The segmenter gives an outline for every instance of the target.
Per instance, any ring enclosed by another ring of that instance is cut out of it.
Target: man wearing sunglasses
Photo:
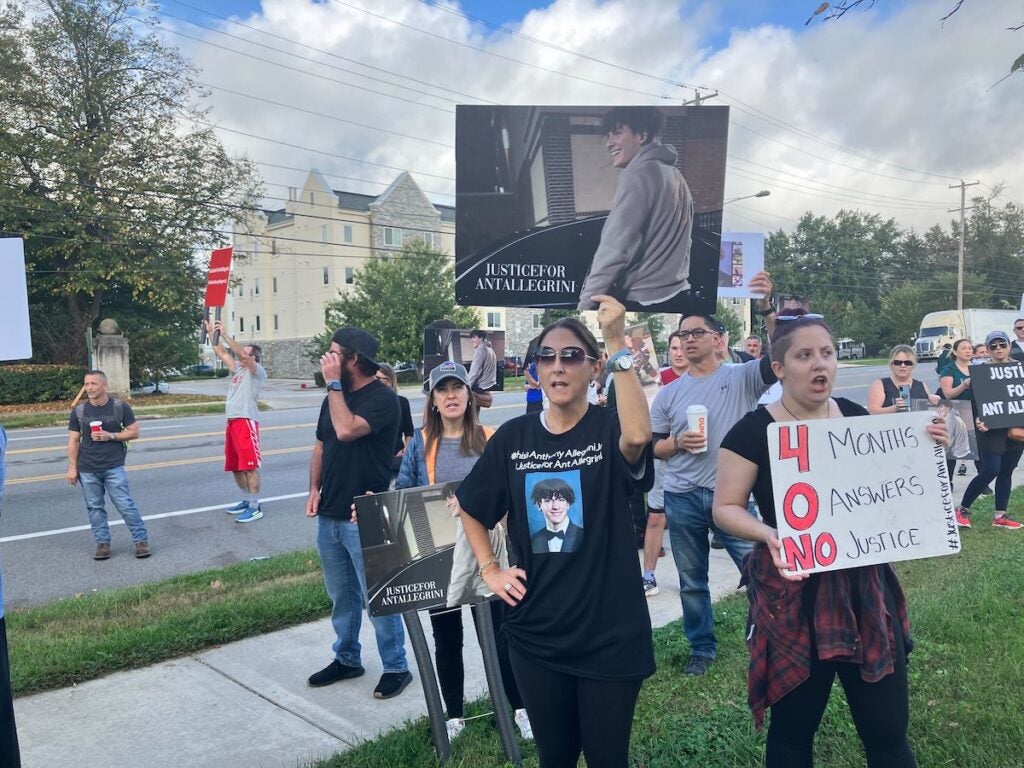
[[[582,287],[578,310],[597,309],[591,297],[602,294],[612,295],[631,309],[641,304],[647,311],[680,311],[673,303],[689,290],[690,251],[693,222],[693,198],[685,180],[676,166],[677,150],[670,145],[663,144],[660,138],[665,117],[654,107],[615,107],[604,116],[603,127],[612,165],[622,171],[591,267]]]
[[[1024,318],[1018,318],[1014,323],[1013,329],[1016,337],[1015,341],[1010,346],[1010,358],[1017,361],[1024,361]]]
[[[681,320],[679,331],[689,365],[687,373],[657,393],[651,412],[655,456],[665,460],[664,502],[674,560],[679,573],[684,631],[691,647],[691,656],[683,672],[692,675],[703,675],[716,657],[717,643],[713,629],[711,600],[708,582],[709,532],[717,531],[712,522],[712,502],[716,480],[718,448],[729,429],[747,412],[756,407],[758,399],[776,380],[769,355],[740,364],[724,365],[716,355],[716,345],[720,337],[718,320],[712,315],[690,315]],[[720,532],[721,542],[739,568],[743,558],[752,548],[751,543]],[[705,434],[689,430],[687,410],[692,405],[704,405],[708,411]],[[771,283],[767,273],[759,273],[767,296],[771,296]],[[768,301],[769,306],[764,310],[770,331],[775,325]]]

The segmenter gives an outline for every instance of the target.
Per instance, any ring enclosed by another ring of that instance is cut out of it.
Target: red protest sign
[[[223,307],[226,303],[231,262],[233,253],[233,247],[218,249],[212,251],[209,267],[208,278],[205,297],[205,307]]]

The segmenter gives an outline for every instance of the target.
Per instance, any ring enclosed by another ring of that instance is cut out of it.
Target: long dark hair
[[[486,445],[487,437],[477,419],[477,410],[475,406],[475,399],[472,390],[466,387],[469,397],[462,424],[463,430],[460,451],[463,456],[478,456],[482,454]],[[443,421],[439,410],[435,406],[433,398],[436,388],[429,392],[426,401],[422,420],[425,446],[425,454],[435,450],[443,434]]]

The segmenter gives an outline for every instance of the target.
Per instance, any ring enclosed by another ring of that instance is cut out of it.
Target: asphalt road
[[[113,537],[113,557],[100,563],[91,559],[94,548],[80,486],[70,487],[65,481],[67,431],[62,428],[22,429],[9,432],[7,481],[0,524],[0,560],[3,564],[5,601],[10,606],[33,604],[92,591],[128,586],[315,545],[315,521],[304,516],[309,460],[322,392],[299,390],[299,383],[271,381],[262,396],[275,408],[260,415],[264,462],[262,474],[263,519],[251,524],[238,524],[223,510],[241,497],[230,476],[223,471],[223,416],[207,416],[141,421],[141,438],[131,444],[126,465],[133,496],[147,523],[153,555],[145,561],[131,556],[130,536],[114,509],[108,505]],[[864,403],[868,384],[885,373],[885,367],[840,368],[835,394]],[[523,412],[524,394],[496,394],[494,407],[483,411],[483,423],[495,426]],[[174,384],[174,392],[224,392],[225,382]],[[415,422],[418,426],[424,398],[420,393],[402,392],[410,397]],[[937,378],[928,374],[924,379],[933,389]]]

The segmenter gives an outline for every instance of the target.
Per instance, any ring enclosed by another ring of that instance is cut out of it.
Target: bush
[[[417,370],[405,370],[399,372],[396,374],[397,380],[400,385],[407,384],[418,384],[422,382],[422,379]]]
[[[60,365],[19,364],[0,366],[0,405],[9,405],[48,402],[73,399],[81,387],[86,368],[81,366]]]

